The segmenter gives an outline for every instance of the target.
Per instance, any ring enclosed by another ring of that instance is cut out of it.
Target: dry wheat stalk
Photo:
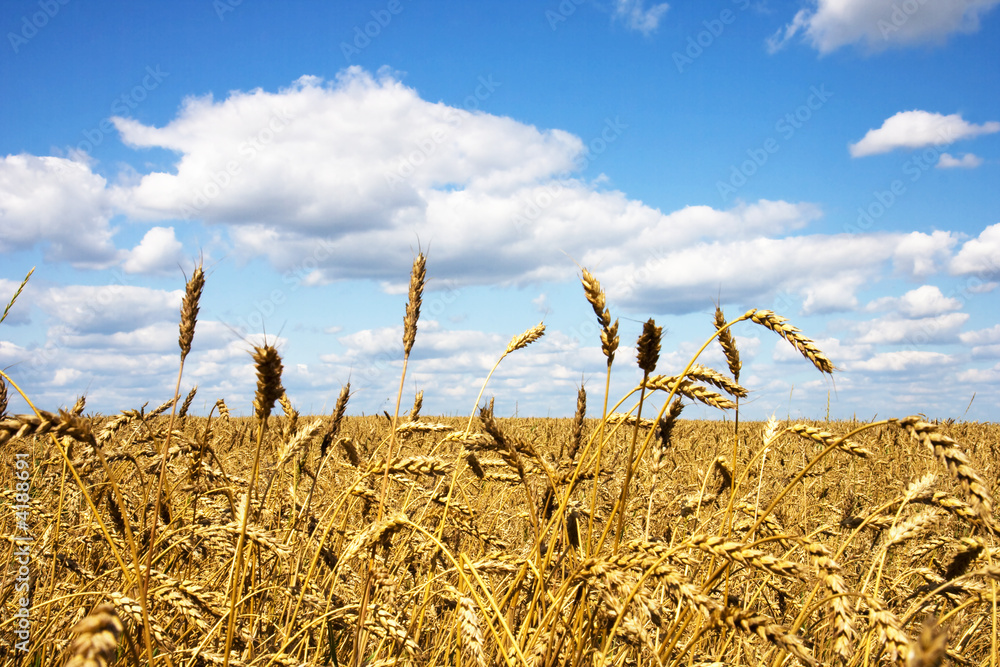
[[[463,648],[467,655],[471,656],[477,666],[483,667],[487,664],[483,650],[484,644],[484,639],[473,600],[469,596],[461,595],[458,601],[459,629]]]
[[[6,410],[8,406],[8,391],[7,386],[4,380],[0,377],[0,421],[6,416]]]
[[[927,533],[940,516],[934,509],[930,509],[911,516],[891,528],[886,537],[886,543],[887,547],[902,543],[902,542],[920,537]]]
[[[886,609],[881,601],[871,595],[862,592],[861,597],[869,607],[872,623],[879,636],[879,642],[884,645],[891,661],[896,661],[902,656],[908,655],[909,649],[909,640],[903,631],[898,617]]]
[[[262,421],[266,421],[270,414],[275,403],[284,392],[281,384],[282,364],[280,356],[273,346],[266,344],[262,347],[254,346],[252,357],[255,364],[257,379],[257,388],[254,403],[256,417]]]
[[[346,563],[355,557],[365,548],[395,533],[409,523],[409,519],[403,514],[397,514],[378,523],[371,524],[348,545],[344,550],[339,561],[341,563]]]
[[[186,284],[185,294],[182,301],[179,331],[179,344],[181,351],[181,358],[182,364],[186,356],[190,353],[199,309],[199,302],[205,282],[205,278],[201,263],[195,269]]]
[[[721,346],[725,355],[729,369],[735,382],[739,383],[739,377],[742,366],[738,349],[730,329],[725,328],[727,323],[725,316],[721,308],[717,305],[715,310],[714,319],[714,323],[717,330],[722,330],[718,337]]]
[[[662,327],[656,326],[654,319],[650,318],[644,323],[642,332],[639,337],[637,343],[637,361],[639,368],[648,374],[654,371],[658,361],[661,348]]]
[[[858,638],[855,620],[855,611],[849,589],[841,573],[843,568],[832,558],[831,552],[821,543],[803,537],[799,539],[820,575],[824,588],[833,596],[830,603],[834,613],[834,652],[846,663],[851,657]]]
[[[34,266],[26,275],[10,300],[6,306],[0,319],[1,324],[6,318],[10,310],[24,289],[35,269]],[[1,410],[0,414],[2,414]]]
[[[570,444],[567,455],[570,460],[574,460],[582,443],[584,422],[586,414],[586,392],[582,383],[578,391],[576,412],[573,419],[570,437]]]
[[[143,627],[143,617],[142,606],[135,600],[117,592],[113,592],[109,594],[116,609],[122,614],[121,618],[131,623],[133,628],[137,629]],[[171,650],[174,646],[167,638],[166,632],[150,613],[150,631],[157,644],[167,650]]]
[[[177,414],[177,418],[184,418],[187,414],[189,410],[197,391],[198,387],[195,384],[186,396]]]
[[[608,359],[608,364],[613,363],[614,356],[619,344],[618,329],[618,320],[612,324],[609,310],[607,309],[605,294],[599,282],[588,270],[584,267],[581,280],[585,291],[585,296],[592,306],[602,328],[601,338],[602,342],[602,351]]]
[[[839,438],[828,432],[821,429],[804,424],[795,424],[787,427],[787,431],[826,446],[834,445],[837,448],[850,454],[863,458],[867,458],[873,454],[870,451],[849,440]]]
[[[786,629],[774,623],[770,619],[741,608],[728,606],[713,613],[711,618],[715,623],[754,634],[795,656],[801,662],[806,665],[813,666],[821,664],[811,654],[798,637],[788,633]]]
[[[539,324],[527,330],[521,334],[513,337],[509,343],[504,353],[506,355],[526,347],[543,336],[545,331],[545,327],[543,323]]]
[[[749,547],[742,543],[726,541],[723,537],[697,534],[686,539],[682,546],[696,548],[723,558],[759,569],[781,576],[789,576],[806,579],[807,571],[799,564],[772,556],[758,549]]]
[[[312,423],[305,426],[296,433],[292,438],[282,445],[279,451],[279,466],[283,465],[290,461],[309,445],[309,444],[318,434],[323,425],[323,419],[316,419]]]
[[[624,424],[630,426],[634,426],[638,424],[640,428],[649,429],[656,427],[657,423],[655,420],[646,418],[638,419],[632,414],[628,414],[615,412],[608,415],[606,421],[609,426],[616,426],[620,424]]]
[[[408,416],[409,421],[414,421],[419,418],[419,414],[422,408],[424,393],[422,389],[415,394],[414,403]]]
[[[442,433],[455,431],[455,428],[446,424],[415,421],[410,421],[400,424],[396,429],[397,435],[403,435],[425,433]]]
[[[325,433],[321,442],[321,456],[325,457],[329,446],[337,435],[341,427],[346,411],[346,406],[348,402],[350,393],[350,383],[347,383],[341,390],[333,412],[333,417]],[[357,452],[355,448],[353,455],[348,452],[353,464],[357,467],[358,463]]]
[[[684,377],[694,380],[709,383],[719,388],[733,396],[744,398],[748,396],[748,390],[728,378],[717,371],[699,364],[694,364]]]
[[[426,278],[426,259],[421,251],[413,262],[408,293],[408,299],[404,319],[404,334],[403,338],[404,348],[404,355],[408,357],[415,341],[422,299],[422,294]]]
[[[146,417],[149,418],[155,417],[163,413],[174,405],[175,401],[174,397],[172,397],[166,401],[152,411],[147,413]]]
[[[669,393],[676,388],[676,394],[680,394],[720,409],[730,409],[735,408],[736,404],[717,393],[695,384],[691,380],[678,378],[678,376],[668,376],[658,375],[647,378],[642,384],[648,389],[665,391]]]
[[[38,411],[38,415],[17,415],[0,421],[0,447],[13,438],[21,438],[51,434],[57,437],[68,436],[80,442],[96,447],[96,441],[92,433],[90,421],[66,411],[60,411],[58,415],[44,411]]]
[[[106,667],[114,662],[118,641],[124,629],[113,604],[104,603],[97,606],[90,614],[75,625],[71,631],[77,635],[69,646],[69,658],[65,667]]]
[[[822,372],[832,374],[835,369],[833,364],[816,346],[812,340],[804,336],[798,328],[788,323],[787,319],[777,315],[773,312],[768,310],[751,310],[743,316],[773,331],[784,338],[804,356],[812,362],[816,368]]]
[[[928,423],[915,415],[898,420],[899,425],[918,441],[924,444],[932,451],[959,482],[963,489],[971,497],[971,505],[981,520],[989,526],[994,526],[992,507],[992,497],[988,488],[980,476],[971,466],[969,460],[956,441],[940,432],[939,425]]]
[[[932,618],[928,618],[923,626],[920,637],[917,642],[911,644],[906,657],[906,667],[938,667],[945,656],[947,643],[947,630],[943,628]]]

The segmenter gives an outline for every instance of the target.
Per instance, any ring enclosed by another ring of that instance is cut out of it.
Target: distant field
[[[945,619],[948,651],[966,664],[985,664],[993,642],[997,552],[983,512],[974,509],[960,480],[898,424],[878,425],[851,438],[853,453],[836,446],[824,456],[823,433],[788,433],[789,424],[742,423],[734,453],[733,423],[677,421],[665,443],[657,425],[647,454],[637,464],[625,505],[619,505],[630,442],[644,442],[650,428],[608,424],[594,498],[598,421],[586,419],[576,439],[572,419],[491,419],[488,414],[465,433],[465,420],[426,418],[402,423],[380,513],[390,421],[384,417],[346,418],[333,429],[330,418],[272,416],[262,442],[258,480],[246,524],[243,580],[230,664],[333,664],[351,659],[362,601],[366,600],[361,637],[372,664],[454,664],[462,653],[462,664],[591,664],[601,654],[609,664],[781,664],[785,651],[801,662],[835,663],[838,651],[859,664],[919,647],[924,618]],[[14,535],[14,453],[30,452],[32,548],[32,661],[53,665],[68,650],[72,627],[99,602],[112,602],[124,627],[119,664],[143,663],[143,621],[135,560],[143,566],[168,418],[132,414],[109,419],[63,418],[53,430],[64,435],[79,485],[50,437],[15,437],[3,446],[1,530]],[[230,580],[256,448],[254,419],[179,419],[172,434],[148,593],[151,641],[177,664],[220,664],[226,636]],[[995,486],[1000,425],[959,423],[948,426],[914,425],[915,430],[955,437],[981,475]],[[12,624],[4,623],[1,640],[7,664],[20,664]],[[862,425],[842,422],[812,425],[840,436]],[[5,619],[14,617],[11,577],[4,583]],[[787,493],[769,514],[761,513],[786,489]],[[625,516],[619,540],[616,512]]]

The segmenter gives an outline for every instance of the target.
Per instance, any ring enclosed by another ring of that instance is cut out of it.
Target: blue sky
[[[595,317],[580,288],[578,262],[601,280],[622,335],[611,390],[612,404],[638,382],[634,341],[649,316],[666,329],[658,373],[677,373],[711,333],[715,300],[734,318],[751,308],[775,309],[816,340],[840,370],[822,377],[783,340],[747,322],[734,328],[745,361],[740,381],[752,392],[740,409],[747,417],[824,417],[895,416],[916,413],[995,421],[1000,410],[1000,187],[1000,21],[995,0],[940,3],[923,0],[724,1],[667,4],[633,0],[483,3],[182,1],[170,3],[85,3],[78,0],[11,1],[0,12],[0,297],[5,303],[29,268],[38,266],[25,293],[0,328],[0,365],[43,409],[69,405],[85,392],[90,409],[107,413],[168,399],[176,378],[178,309],[185,276],[200,256],[209,270],[200,319],[181,389],[199,385],[198,413],[223,397],[235,413],[249,413],[255,383],[248,350],[266,332],[283,353],[289,398],[304,412],[329,411],[343,383],[352,382],[351,413],[391,411],[398,384],[406,281],[415,251],[426,250],[430,280],[402,403],[422,388],[427,414],[468,414],[486,374],[511,337],[544,320],[546,337],[505,359],[487,390],[502,415],[572,415],[580,381],[588,388],[592,415],[602,401],[604,366]],[[722,354],[713,344],[700,361],[724,370]],[[708,408],[690,408],[687,416],[717,418]]]

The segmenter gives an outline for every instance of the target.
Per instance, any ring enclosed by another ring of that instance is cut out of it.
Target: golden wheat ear
[[[123,631],[123,626],[116,612],[115,605],[108,603],[103,603],[94,609],[91,614],[81,620],[72,630],[76,635],[69,648],[69,658],[65,667],[106,667],[114,661],[116,653],[118,641]]]

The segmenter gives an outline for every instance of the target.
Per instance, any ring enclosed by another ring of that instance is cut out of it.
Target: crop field
[[[638,363],[645,380],[624,398],[580,389],[574,419],[507,418],[494,414],[487,377],[474,413],[464,418],[421,415],[422,395],[398,397],[395,414],[349,416],[351,388],[344,385],[332,415],[302,416],[282,388],[280,352],[268,344],[253,347],[247,361],[258,373],[252,417],[235,418],[221,396],[209,416],[188,415],[194,392],[152,408],[126,405],[118,415],[89,415],[84,400],[65,410],[6,415],[7,394],[26,390],[4,375],[0,404],[0,531],[4,536],[0,664],[93,666],[328,665],[380,667],[394,665],[532,666],[565,665],[997,665],[1000,564],[993,504],[1000,464],[1000,426],[902,415],[873,422],[747,422],[739,419],[741,361],[728,325],[748,320],[782,337],[822,374],[836,367],[811,340],[776,313],[757,309],[730,320],[719,309],[705,345],[722,345],[729,368],[712,370],[692,359],[687,368],[657,369],[661,331],[650,319],[636,345],[621,344],[598,278],[582,270],[583,295],[595,309],[609,376],[616,365]],[[206,278],[199,267],[189,279],[180,316],[178,386],[196,335],[198,303]],[[404,320],[402,388],[418,329],[425,268],[422,254],[414,263]],[[687,421],[683,406],[695,401],[720,408],[720,421]],[[541,324],[512,339],[496,364],[545,335]]]

